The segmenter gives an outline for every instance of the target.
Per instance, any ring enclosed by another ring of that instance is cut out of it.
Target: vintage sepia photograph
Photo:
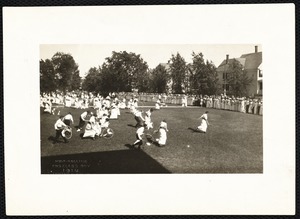
[[[295,215],[295,151],[295,6],[291,4],[233,4],[211,5],[153,5],[38,7],[3,7],[3,68],[5,201],[6,215],[45,215],[49,216],[64,215]]]
[[[40,92],[41,174],[154,173],[263,173],[263,60],[262,45],[89,45],[40,45]]]

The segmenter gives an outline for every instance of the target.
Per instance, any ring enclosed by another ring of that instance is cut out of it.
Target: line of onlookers
[[[220,95],[196,95],[174,94],[141,93],[125,92],[116,93],[114,92],[110,93],[105,97],[99,94],[96,95],[90,92],[69,92],[65,94],[59,93],[45,94],[41,95],[41,106],[43,107],[47,104],[64,105],[62,106],[78,108],[100,107],[104,101],[114,102],[122,108],[128,107],[128,105],[133,105],[138,106],[138,102],[147,102],[156,103],[154,104],[163,106],[169,104],[180,105],[184,107],[189,106],[196,106],[226,110],[252,114],[263,115],[263,102],[262,98],[252,98],[228,96],[222,94]]]

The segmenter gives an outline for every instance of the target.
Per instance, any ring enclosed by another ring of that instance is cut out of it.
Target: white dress
[[[83,136],[84,138],[86,137],[90,137],[94,138],[96,134],[95,128],[94,130],[92,123],[91,125],[91,123],[87,123],[86,128],[85,126],[85,131]]]
[[[146,114],[145,119],[145,123],[147,127],[148,131],[150,128],[153,128],[153,123],[151,121],[151,112],[147,111]]]
[[[119,112],[117,107],[115,107],[111,109],[110,119],[118,119],[118,116]]]
[[[197,127],[199,131],[204,132],[206,132],[208,126],[207,119],[207,117],[208,119],[207,114],[203,114],[200,118],[201,118],[201,122],[200,126]]]
[[[167,137],[167,133],[165,129],[164,128],[160,128],[159,131],[159,136],[158,143],[161,145],[165,145],[166,143]]]

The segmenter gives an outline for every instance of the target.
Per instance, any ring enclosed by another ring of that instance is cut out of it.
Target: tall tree
[[[48,93],[56,91],[57,87],[55,76],[54,67],[51,61],[52,60],[47,59],[44,61],[45,60],[40,60],[40,92],[43,93]]]
[[[74,58],[69,54],[66,54],[61,52],[57,52],[52,58],[51,60],[53,64],[55,73],[55,77],[57,81],[57,85],[58,89],[64,92],[72,90],[75,90],[80,88],[81,79],[79,73],[78,66],[75,62]]]
[[[140,91],[145,89],[145,76],[147,76],[148,65],[141,57],[141,56],[134,53],[128,53],[125,51],[121,52],[117,52],[113,51],[111,57],[106,58],[106,59],[102,66],[101,81],[101,88],[104,92],[123,91],[127,91],[125,92],[132,91],[133,89],[137,89]]]
[[[151,73],[151,78],[150,76],[151,82],[151,86],[150,84],[151,90],[151,92],[160,93],[165,93],[169,90],[168,89],[167,85],[169,80],[169,76],[167,71],[164,66],[163,67],[160,63]]]
[[[192,63],[193,81],[192,86],[194,91],[199,94],[204,94],[211,95],[216,93],[218,89],[217,82],[217,74],[216,67],[213,63],[208,61],[208,59],[205,63],[204,57],[202,53],[197,54],[193,52],[192,55]]]
[[[82,85],[82,89],[89,92],[100,92],[101,90],[101,86],[100,88],[101,82],[101,70],[100,68],[92,67],[94,68],[90,68],[86,76],[83,81]]]
[[[237,60],[235,59],[230,62],[226,73],[227,73],[227,81],[229,85],[229,92],[228,90],[227,94],[238,96],[243,96],[247,95],[247,87],[252,83],[253,79],[252,77],[248,77],[247,72],[244,70],[243,65]]]
[[[219,90],[218,81],[218,77],[217,68],[212,61],[208,61],[207,59],[206,63],[207,75],[207,87],[208,85],[207,93],[208,95],[212,95],[216,94]]]
[[[186,62],[182,56],[178,53],[175,56],[173,53],[171,59],[167,62],[170,64],[170,68],[172,84],[172,92],[180,94],[183,93],[184,89],[184,82],[187,69],[186,66]]]

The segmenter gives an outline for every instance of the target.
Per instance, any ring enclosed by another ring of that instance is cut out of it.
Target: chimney
[[[228,53],[226,56],[226,64],[228,64],[229,57]]]
[[[255,46],[255,53],[259,52],[258,51],[258,46]]]

